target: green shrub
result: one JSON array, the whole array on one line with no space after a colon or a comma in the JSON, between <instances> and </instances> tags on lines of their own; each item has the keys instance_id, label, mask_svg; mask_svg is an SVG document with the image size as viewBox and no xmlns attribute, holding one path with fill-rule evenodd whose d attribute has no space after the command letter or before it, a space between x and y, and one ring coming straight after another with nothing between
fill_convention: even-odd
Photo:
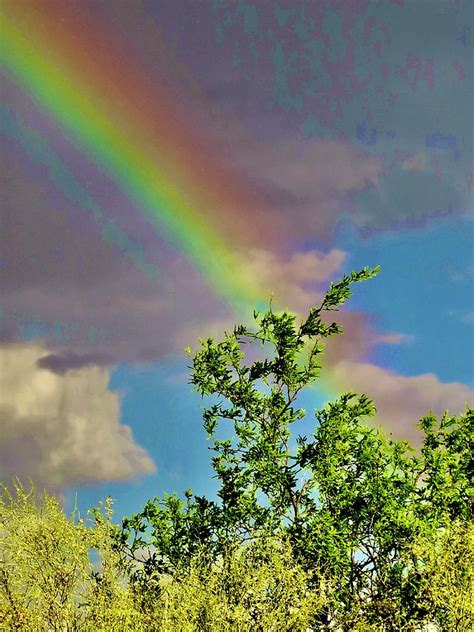
<instances>
[{"instance_id":1,"label":"green shrub","mask_svg":"<svg viewBox=\"0 0 474 632\"><path fill-rule=\"evenodd\" d=\"M415 555L424 571L425 583L424 599L431 614L431 620L435 621L442 630L452 630L458 632L472 632L474 628L474 522L457 520L439 530L435 537L420 537L413 547Z\"/></svg>"},{"instance_id":2,"label":"green shrub","mask_svg":"<svg viewBox=\"0 0 474 632\"><path fill-rule=\"evenodd\" d=\"M218 563L210 566L205 563L200 564L198 557L192 564L189 573L183 578L177 580L171 577L163 580L158 617L160 624L159 629L168 632L179 630L187 631L200 630L214 632L238 630L244 632L256 630L267 631L305 631L325 601L324 585L318 590L310 589L309 577L295 561L289 543L276 538L257 538L248 545L234 550Z\"/></svg>"},{"instance_id":3,"label":"green shrub","mask_svg":"<svg viewBox=\"0 0 474 632\"><path fill-rule=\"evenodd\" d=\"M103 508L103 512L96 510L90 526L74 512L70 517L66 516L58 500L47 493L38 498L33 490L27 492L17 483L12 492L4 488L0 496L0 623L4 629L23 630L139 630L136 624L141 614L134 608L132 594L123 578L120 555L113 549L110 501ZM90 556L94 550L98 556L98 570L94 569Z\"/></svg>"}]
</instances>

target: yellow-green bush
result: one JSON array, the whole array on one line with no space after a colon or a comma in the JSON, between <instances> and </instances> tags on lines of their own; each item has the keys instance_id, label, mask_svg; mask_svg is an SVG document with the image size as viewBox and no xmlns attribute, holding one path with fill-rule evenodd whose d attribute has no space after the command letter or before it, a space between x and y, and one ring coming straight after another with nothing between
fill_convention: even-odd
<instances>
[{"instance_id":1,"label":"yellow-green bush","mask_svg":"<svg viewBox=\"0 0 474 632\"><path fill-rule=\"evenodd\" d=\"M189 574L182 581L171 580L163 582L158 615L161 629L167 632L178 630L185 632L196 630L207 630L211 632L238 630L244 632L253 630L272 631L306 630L310 625L312 617L324 604L324 590L308 590L308 575L293 561L290 546L281 540L261 538L242 549L233 551L224 561L208 570L198 563L193 565Z\"/></svg>"},{"instance_id":2,"label":"yellow-green bush","mask_svg":"<svg viewBox=\"0 0 474 632\"><path fill-rule=\"evenodd\" d=\"M180 577L162 576L158 582L159 588L144 606L144 594L133 589L124 573L124 561L114 549L111 503L107 502L88 524L75 513L68 517L55 497L47 494L37 497L33 491L27 493L18 484L12 494L4 488L0 498L0 630L68 631L81 630L133 631L152 630L174 631L277 630L306 630L313 615L323 603L323 596L307 589L308 575L293 561L289 545L279 540L262 538L242 549L230 552L224 561L210 567L197 558L187 575ZM91 559L91 551L96 551L98 562L94 565Z\"/></svg>"},{"instance_id":3,"label":"yellow-green bush","mask_svg":"<svg viewBox=\"0 0 474 632\"><path fill-rule=\"evenodd\" d=\"M43 631L41 630L136 630L140 614L134 607L131 593L120 574L120 559L112 548L110 513L110 502L104 508L105 517L98 515L93 528L75 515L66 516L58 500L47 493L37 500L33 491L27 492L16 484L12 494L5 487L0 496L0 629ZM90 557L93 550L97 551L101 570L99 582L94 575L94 568Z\"/></svg>"},{"instance_id":4,"label":"yellow-green bush","mask_svg":"<svg viewBox=\"0 0 474 632\"><path fill-rule=\"evenodd\" d=\"M439 531L434 538L420 538L413 549L415 553L422 563L426 578L426 597L427 607L433 612L437 613L438 622L443 630L454 630L458 632L471 632L474 628L474 522L453 521L449 526Z\"/></svg>"},{"instance_id":5,"label":"yellow-green bush","mask_svg":"<svg viewBox=\"0 0 474 632\"><path fill-rule=\"evenodd\" d=\"M235 547L217 564L209 564L204 557L196 556L185 574L173 576L162 575L156 578L155 585L134 585L127 574L130 570L115 545L111 500L86 521L74 514L67 516L56 498L46 493L39 497L16 484L12 494L4 488L0 496L0 630L50 631L211 632L289 631L324 630L313 622L331 600L331 586L314 570L312 577L295 562L290 545L284 539L260 536L245 546ZM473 587L474 547L474 528L472 523L453 522L450 527L416 543L413 552L421 564L428 619L437 624L439 630L466 632L473 629L474 613ZM365 632L384 629L361 616L351 618L351 629ZM333 613L333 623L337 628L338 613ZM403 630L419 629L408 625ZM97 561L91 559L94 550Z\"/></svg>"}]
</instances>

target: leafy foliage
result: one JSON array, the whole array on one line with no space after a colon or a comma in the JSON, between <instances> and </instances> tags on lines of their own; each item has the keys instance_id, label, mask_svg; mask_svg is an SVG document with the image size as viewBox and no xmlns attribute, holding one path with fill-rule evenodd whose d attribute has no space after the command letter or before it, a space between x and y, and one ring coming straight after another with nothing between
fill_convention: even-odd
<instances>
[{"instance_id":1,"label":"leafy foliage","mask_svg":"<svg viewBox=\"0 0 474 632\"><path fill-rule=\"evenodd\" d=\"M362 621L376 629L401 630L426 620L441 622L444 615L429 597L429 571L415 552L415 542L434 540L451 521L461 520L463 524L472 519L472 445L474 412L470 410L458 417L444 415L439 422L431 413L419 423L424 436L420 454L406 443L385 437L381 431L362 422L375 414L375 407L366 395L347 393L316 413L315 432L308 438L294 432L306 412L297 407L298 394L320 376L320 360L326 339L342 331L336 322L327 322L328 313L335 311L351 296L351 284L369 279L379 271L366 268L331 285L319 308L311 309L308 316L299 326L294 315L284 312L254 313L256 330L240 324L220 342L205 338L193 359L192 382L201 396L212 396L213 402L204 412L204 427L212 444L212 464L219 482L218 503L187 492L185 502L175 496L150 501L142 512L124 520L121 545L129 548L130 555L150 541L155 549L142 568L136 571L134 580L150 587L151 578L162 573L187 573L197 553L213 563L226 558L229 547L259 538L262 532L289 539L295 559L304 571L319 570L311 579L312 590L329 596L311 621L316 630L339 624L344 629L354 629ZM253 346L260 348L264 356L249 362Z\"/></svg>"},{"instance_id":2,"label":"leafy foliage","mask_svg":"<svg viewBox=\"0 0 474 632\"><path fill-rule=\"evenodd\" d=\"M426 609L430 612L436 613L436 619L442 630L451 630L466 631L474 629L474 524L472 520L466 522L456 520L439 529L434 537L421 537L414 543L413 554L423 568L425 583L425 590L423 596Z\"/></svg>"}]
</instances>

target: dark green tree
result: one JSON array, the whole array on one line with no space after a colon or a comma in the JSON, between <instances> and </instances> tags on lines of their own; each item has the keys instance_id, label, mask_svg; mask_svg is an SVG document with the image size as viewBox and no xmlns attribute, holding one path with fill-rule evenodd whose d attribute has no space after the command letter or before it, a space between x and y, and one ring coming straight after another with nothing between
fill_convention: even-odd
<instances>
[{"instance_id":1,"label":"dark green tree","mask_svg":"<svg viewBox=\"0 0 474 632\"><path fill-rule=\"evenodd\" d=\"M219 343L210 338L200 341L201 349L193 356L192 383L201 396L212 396L212 403L204 412L204 427L212 444L212 463L219 485L217 502L186 492L184 501L175 495L148 502L143 511L124 520L120 544L133 559L143 547L152 544L154 550L134 573L135 583L149 590L160 573L186 574L197 555L211 564L249 540L270 536L289 538L295 558L306 571L313 572L313 589L330 593L326 606L315 616L314 629L324 629L337 621L342 629L353 630L361 620L379 629L400 630L425 619L443 624L443 612L429 597L429 574L416 543L432 539L452 521L472 521L473 409L458 417L444 415L439 422L432 413L421 420L422 446L418 453L407 442L395 441L362 421L375 414L375 407L366 395L345 394L316 413L315 432L309 437L297 435L298 423L306 414L298 405L298 394L321 376L321 357L327 339L343 330L328 317L350 298L352 284L372 278L379 270L365 268L331 284L320 306L312 309L300 324L292 313L269 310L263 314L254 313L255 328L239 325Z\"/></svg>"}]
</instances>

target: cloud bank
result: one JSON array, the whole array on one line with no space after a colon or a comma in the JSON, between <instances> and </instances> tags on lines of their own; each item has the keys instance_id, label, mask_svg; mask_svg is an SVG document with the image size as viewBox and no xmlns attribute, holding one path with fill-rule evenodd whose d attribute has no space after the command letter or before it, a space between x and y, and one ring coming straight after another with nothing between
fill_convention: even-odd
<instances>
[{"instance_id":1,"label":"cloud bank","mask_svg":"<svg viewBox=\"0 0 474 632\"><path fill-rule=\"evenodd\" d=\"M152 473L155 468L153 461L144 449L135 443L130 427L119 422L120 403L118 394L108 390L109 371L96 367L83 368L64 375L55 374L37 365L49 351L39 344L14 344L0 346L0 423L2 430L0 437L0 480L9 481L13 476L23 480L31 478L39 488L60 491L72 486L110 481L126 481L138 476Z\"/></svg>"}]
</instances>

